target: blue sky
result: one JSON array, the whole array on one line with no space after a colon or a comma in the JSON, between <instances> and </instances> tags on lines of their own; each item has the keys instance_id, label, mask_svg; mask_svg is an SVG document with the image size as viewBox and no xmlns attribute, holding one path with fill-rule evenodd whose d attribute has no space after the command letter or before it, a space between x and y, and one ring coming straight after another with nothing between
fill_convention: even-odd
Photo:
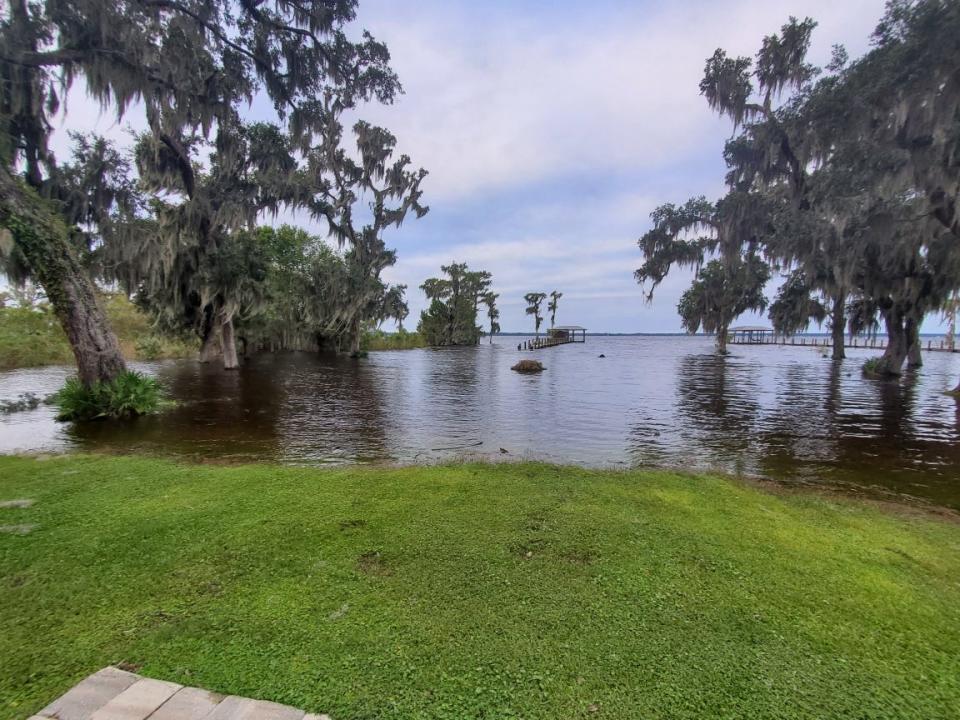
<instances>
[{"instance_id":1,"label":"blue sky","mask_svg":"<svg viewBox=\"0 0 960 720\"><path fill-rule=\"evenodd\" d=\"M635 241L649 226L649 212L657 205L703 194L713 199L723 193L722 146L731 133L730 123L714 116L697 90L705 59L719 46L733 53L753 55L764 35L776 31L790 15L817 19L811 60L825 65L833 43L844 43L853 57L868 48L869 35L883 11L883 0L734 0L719 2L553 1L429 1L361 0L358 23L386 42L406 92L391 106L365 106L358 114L395 132L399 149L431 172L423 187L430 214L390 232L386 243L398 250L399 262L385 274L389 281L407 283L412 327L425 300L417 286L451 260L493 272L505 332L531 330L522 298L527 291L564 292L557 321L610 332L679 332L676 304L691 275L675 272L658 290L652 304L646 304L632 274L642 261ZM112 117L98 117L97 107L82 97L73 100L67 126L121 135ZM933 317L924 330L936 331L940 323ZM324 227L301 223L322 234Z\"/></svg>"}]
</instances>

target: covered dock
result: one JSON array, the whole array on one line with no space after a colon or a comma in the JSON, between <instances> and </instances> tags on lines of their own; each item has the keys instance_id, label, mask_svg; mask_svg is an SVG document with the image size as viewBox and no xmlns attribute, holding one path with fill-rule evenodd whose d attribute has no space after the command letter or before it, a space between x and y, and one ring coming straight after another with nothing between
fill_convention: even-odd
<instances>
[{"instance_id":1,"label":"covered dock","mask_svg":"<svg viewBox=\"0 0 960 720\"><path fill-rule=\"evenodd\" d=\"M770 344L775 342L776 338L772 328L761 326L740 326L729 328L728 332L729 338L729 342L736 344Z\"/></svg>"},{"instance_id":2,"label":"covered dock","mask_svg":"<svg viewBox=\"0 0 960 720\"><path fill-rule=\"evenodd\" d=\"M585 343L587 329L581 326L568 325L570 326L557 326L548 330L546 336L525 342L517 349L531 350L571 343Z\"/></svg>"}]
</instances>

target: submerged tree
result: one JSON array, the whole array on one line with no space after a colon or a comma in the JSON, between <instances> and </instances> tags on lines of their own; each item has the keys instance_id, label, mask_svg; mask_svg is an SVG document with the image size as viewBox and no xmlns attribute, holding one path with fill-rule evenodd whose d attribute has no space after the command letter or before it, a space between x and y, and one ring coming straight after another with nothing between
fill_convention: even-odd
<instances>
[{"instance_id":1,"label":"submerged tree","mask_svg":"<svg viewBox=\"0 0 960 720\"><path fill-rule=\"evenodd\" d=\"M526 314L534 316L536 338L539 338L539 332L543 319L541 312L541 306L543 302L547 297L546 293L528 293L523 297L527 303Z\"/></svg>"},{"instance_id":2,"label":"submerged tree","mask_svg":"<svg viewBox=\"0 0 960 720\"><path fill-rule=\"evenodd\" d=\"M483 330L477 324L478 303L483 300L484 294L477 295L481 287L483 292L489 287L491 276L487 271L471 272L465 263L453 263L440 268L447 277L427 279L421 286L431 304L427 310L422 311L418 328L428 344L436 346L465 345L477 345Z\"/></svg>"},{"instance_id":3,"label":"submerged tree","mask_svg":"<svg viewBox=\"0 0 960 720\"><path fill-rule=\"evenodd\" d=\"M763 261L755 256L748 256L744 261L731 263L713 259L699 269L691 286L683 294L678 304L678 309L684 328L691 333L696 333L702 328L705 333L715 334L718 354L725 354L729 325L735 318L747 311L762 311L766 306L767 302L762 290L769 278L769 268Z\"/></svg>"},{"instance_id":4,"label":"submerged tree","mask_svg":"<svg viewBox=\"0 0 960 720\"><path fill-rule=\"evenodd\" d=\"M558 306L558 301L564 294L555 290L550 293L550 299L547 308L550 313L550 326L552 330L555 325L555 319Z\"/></svg>"},{"instance_id":5,"label":"submerged tree","mask_svg":"<svg viewBox=\"0 0 960 720\"><path fill-rule=\"evenodd\" d=\"M57 164L48 146L53 117L60 111L59 98L81 77L92 95L121 116L143 105L151 134L170 151L170 172L181 170L185 185L192 183L192 170L183 141L194 133L207 136L214 127L235 122L238 108L262 91L289 124L298 143L307 148L314 133L322 130L327 119L315 99L331 93L343 108L370 97L389 102L399 88L386 48L366 33L358 44L349 40L344 27L355 18L356 2L297 4L277 1L232 3L225 0L166 2L126 0L71 3L68 11L59 3L31 3L14 0L0 22L0 74L0 220L33 276L42 284L73 347L82 383L114 379L125 367L118 343L96 301L93 285L77 258L66 220L39 196Z\"/></svg>"},{"instance_id":6,"label":"submerged tree","mask_svg":"<svg viewBox=\"0 0 960 720\"><path fill-rule=\"evenodd\" d=\"M427 173L424 169L411 170L411 160L406 154L394 159L396 138L385 129L360 121L353 126L357 152L355 159L341 147L342 128L337 120L329 118L322 142L308 155L306 175L311 194L305 205L315 218L327 221L330 234L338 243L350 247L347 256L351 282L346 301L338 313L338 323L349 330L351 354L358 355L363 323L376 317L383 305L382 298L385 288L380 278L381 271L397 262L395 251L386 248L382 234L391 227L399 227L411 211L417 219L427 214L429 208L421 203L422 192L420 186ZM337 111L335 105L328 102L328 111L332 116ZM354 215L366 218L359 226Z\"/></svg>"},{"instance_id":7,"label":"submerged tree","mask_svg":"<svg viewBox=\"0 0 960 720\"><path fill-rule=\"evenodd\" d=\"M727 146L728 181L786 202L790 208L773 222L787 228L771 235L765 249L769 257L802 273L812 296L790 295L803 306L818 295L827 300L836 357L842 357L844 307L857 308L850 327L871 325L864 312L882 317L890 341L878 368L884 374L898 375L905 359L919 364L919 325L926 313L941 307L960 280L955 205L960 178L955 160L960 143L960 39L960 11L956 3L939 0L893 1L874 35L874 48L852 64L838 47L825 76L805 61L814 22L791 19L778 33L765 38L756 58L728 58L721 49L708 61L701 89L711 106L745 131ZM786 89L792 93L784 103L774 103Z\"/></svg>"},{"instance_id":8,"label":"submerged tree","mask_svg":"<svg viewBox=\"0 0 960 720\"><path fill-rule=\"evenodd\" d=\"M492 344L493 336L501 331L499 323L500 312L496 305L496 301L499 297L498 293L488 292L483 295L482 302L487 306L487 314L490 326L489 337L490 344Z\"/></svg>"},{"instance_id":9,"label":"submerged tree","mask_svg":"<svg viewBox=\"0 0 960 720\"><path fill-rule=\"evenodd\" d=\"M644 265L634 273L640 285L650 284L645 297L650 301L656 288L674 266L692 268L699 273L678 308L687 329L703 327L705 331L715 333L718 353L725 353L729 323L745 311L764 309L762 290L769 276L769 271L758 255L760 236L767 228L762 199L751 193L732 192L714 204L702 197L691 199L681 206L666 204L652 211L653 227L637 241L644 255Z\"/></svg>"}]
</instances>

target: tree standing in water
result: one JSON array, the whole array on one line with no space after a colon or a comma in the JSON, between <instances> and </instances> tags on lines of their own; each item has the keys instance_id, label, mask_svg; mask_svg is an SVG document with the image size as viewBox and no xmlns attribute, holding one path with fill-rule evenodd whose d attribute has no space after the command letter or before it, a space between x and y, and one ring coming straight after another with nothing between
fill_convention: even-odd
<instances>
[{"instance_id":1,"label":"tree standing in water","mask_svg":"<svg viewBox=\"0 0 960 720\"><path fill-rule=\"evenodd\" d=\"M482 301L487 307L487 314L490 323L489 342L491 344L494 335L500 332L500 326L498 321L500 316L500 312L496 305L499 294L491 292L488 292L483 295Z\"/></svg>"},{"instance_id":2,"label":"tree standing in water","mask_svg":"<svg viewBox=\"0 0 960 720\"><path fill-rule=\"evenodd\" d=\"M558 307L558 300L562 297L563 293L555 290L550 293L550 300L547 307L550 314L551 326L551 331L554 327L556 314Z\"/></svg>"},{"instance_id":3,"label":"tree standing in water","mask_svg":"<svg viewBox=\"0 0 960 720\"><path fill-rule=\"evenodd\" d=\"M536 339L539 339L539 332L543 319L541 312L541 307L542 303L547 297L546 293L528 293L523 297L527 303L526 314L533 315L535 323L535 333Z\"/></svg>"}]
</instances>

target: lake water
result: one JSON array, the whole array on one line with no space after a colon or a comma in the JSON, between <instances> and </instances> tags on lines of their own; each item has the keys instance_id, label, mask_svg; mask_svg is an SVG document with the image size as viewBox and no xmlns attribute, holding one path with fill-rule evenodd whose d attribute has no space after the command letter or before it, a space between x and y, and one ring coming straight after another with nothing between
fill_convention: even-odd
<instances>
[{"instance_id":1,"label":"lake water","mask_svg":"<svg viewBox=\"0 0 960 720\"><path fill-rule=\"evenodd\" d=\"M374 353L362 360L299 353L251 358L238 373L187 361L137 364L137 368L155 375L180 403L173 411L127 423L102 422L78 426L56 423L50 407L0 416L0 452L89 450L166 455L194 460L259 461L306 464L437 461L465 456L492 459L531 458L593 466L663 466L765 476L787 481L863 487L882 492L903 493L960 509L960 402L942 393L960 379L960 354L924 353L926 367L896 383L863 380L859 366L872 352L854 349L839 367L810 347L732 346L729 357L715 356L709 337L612 337L594 336L586 342L518 354L516 337L502 337L492 346ZM59 367L0 372L0 399L13 399L26 390L47 395L58 388L72 369ZM519 375L508 368L521 357L540 359L548 368L541 375Z\"/></svg>"}]
</instances>

